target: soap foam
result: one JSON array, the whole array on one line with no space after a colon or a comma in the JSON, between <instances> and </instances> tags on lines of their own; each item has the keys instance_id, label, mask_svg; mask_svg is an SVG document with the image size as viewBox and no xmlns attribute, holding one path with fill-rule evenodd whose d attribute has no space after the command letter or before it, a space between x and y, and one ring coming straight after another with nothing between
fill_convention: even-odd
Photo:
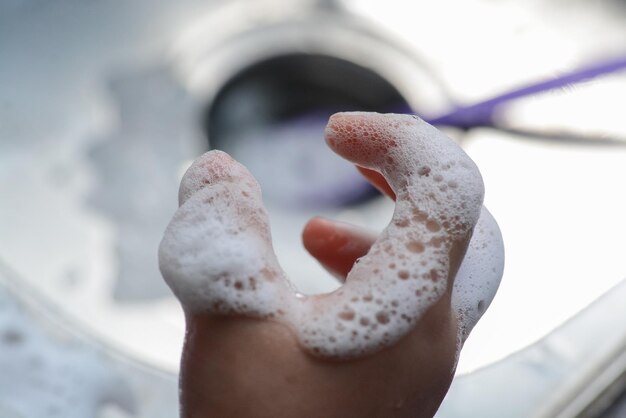
<instances>
[{"instance_id":1,"label":"soap foam","mask_svg":"<svg viewBox=\"0 0 626 418\"><path fill-rule=\"evenodd\" d=\"M327 144L338 154L358 165L378 171L387 179L397 198L393 219L366 254L354 265L342 287L329 294L299 298L279 265L272 249L267 215L263 207L259 186L247 170L222 152L212 151L199 158L184 176L179 194L181 206L166 231L160 249L160 266L164 277L187 310L275 318L291 327L305 349L319 356L335 358L358 357L391 345L409 332L428 308L438 301L452 283L455 272L451 270L449 254L455 250L463 251L481 214L483 185L479 171L470 159L453 141L417 117L354 112L333 115L325 131ZM473 298L480 297L487 304L491 293L474 290L480 284L482 245L489 240L481 231L477 236L466 276L471 277L454 288L457 294L455 309L464 315L464 333L470 329L478 308ZM484 228L488 236L492 226L488 217Z\"/></svg>"},{"instance_id":2,"label":"soap foam","mask_svg":"<svg viewBox=\"0 0 626 418\"><path fill-rule=\"evenodd\" d=\"M434 128L417 118L404 115L385 115L358 113L333 115L326 130L326 138L330 147L345 158L361 166L381 172L397 196L395 211L391 222L364 257L353 267L341 289L329 295L319 296L315 302L302 310L300 321L301 340L306 347L321 355L334 357L359 356L392 344L408 333L427 309L437 301L447 289L451 274L449 255L454 246L462 245L468 239L479 216L483 195L482 179L475 165L457 145Z\"/></svg>"},{"instance_id":3,"label":"soap foam","mask_svg":"<svg viewBox=\"0 0 626 418\"><path fill-rule=\"evenodd\" d=\"M504 245L499 228L494 218L484 206L481 215L474 229L473 235L464 258L457 274L454 284L451 303L459 319L460 341L465 341L471 331L490 305L500 284L504 268Z\"/></svg>"},{"instance_id":4,"label":"soap foam","mask_svg":"<svg viewBox=\"0 0 626 418\"><path fill-rule=\"evenodd\" d=\"M166 281L185 307L194 310L206 310L217 313L235 313L253 316L270 317L276 316L285 311L282 307L285 298L292 290L273 252L267 214L262 204L260 187L246 168L221 151L210 151L195 161L182 179L179 195L180 206L167 229L159 251L160 269Z\"/></svg>"}]
</instances>

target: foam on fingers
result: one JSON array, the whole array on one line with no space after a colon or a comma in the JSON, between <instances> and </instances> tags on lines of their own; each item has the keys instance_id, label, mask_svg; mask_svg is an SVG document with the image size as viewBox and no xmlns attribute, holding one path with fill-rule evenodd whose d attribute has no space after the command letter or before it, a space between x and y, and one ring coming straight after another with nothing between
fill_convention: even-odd
<instances>
[{"instance_id":1,"label":"foam on fingers","mask_svg":"<svg viewBox=\"0 0 626 418\"><path fill-rule=\"evenodd\" d=\"M272 317L283 311L278 307L290 288L273 252L267 214L262 204L260 188L247 169L223 152L212 151L200 157L189 169L182 180L179 194L181 205L166 230L159 249L159 262L161 271L165 279L185 308L194 311L203 311Z\"/></svg>"},{"instance_id":2,"label":"foam on fingers","mask_svg":"<svg viewBox=\"0 0 626 418\"><path fill-rule=\"evenodd\" d=\"M500 284L504 268L504 246L502 237L496 221L483 205L481 215L475 227L472 238L455 280L452 295L452 307L458 316L460 338L461 342L465 341L476 324L490 305Z\"/></svg>"},{"instance_id":3,"label":"foam on fingers","mask_svg":"<svg viewBox=\"0 0 626 418\"><path fill-rule=\"evenodd\" d=\"M453 141L420 119L409 115L388 115L354 112L333 115L325 131L327 143L338 154L358 165L381 175L395 194L396 206L392 221L377 239L359 250L365 256L355 259L344 286L329 294L304 297L295 292L279 267L272 249L270 232L258 185L247 170L223 152L210 152L199 158L184 176L180 191L181 205L167 229L160 250L160 266L165 278L187 310L272 318L289 326L307 351L328 358L352 358L369 354L393 344L412 330L425 312L452 289L459 264L481 213L483 194L483 184L479 171L471 160ZM309 225L308 246L323 259L334 260L323 247L335 248L337 254L356 243L350 238L359 235L348 228L344 231L336 225L319 222ZM479 306L475 299L487 300L491 290L472 291L480 281L482 270L472 267L472 277L456 287L456 312L465 312L464 332L470 329L476 316L469 306ZM486 252L474 245L469 265L481 264ZM498 251L497 242L480 232L476 246L490 241L489 247ZM481 230L494 231L485 214L486 222ZM499 270L489 276L492 290Z\"/></svg>"},{"instance_id":4,"label":"foam on fingers","mask_svg":"<svg viewBox=\"0 0 626 418\"><path fill-rule=\"evenodd\" d=\"M482 179L475 165L457 145L440 132L421 120L407 115L384 115L358 112L333 115L326 130L326 138L330 147L345 158L359 165L382 173L396 194L396 208L391 222L375 242L366 256L362 257L349 273L345 284L341 289L329 295L320 296L313 302L318 306L307 306L302 310L300 322L301 340L314 352L329 356L360 356L393 344L409 332L425 312L439 300L452 284L458 265L450 258L453 253L463 254L481 210L483 194Z\"/></svg>"},{"instance_id":5,"label":"foam on fingers","mask_svg":"<svg viewBox=\"0 0 626 418\"><path fill-rule=\"evenodd\" d=\"M245 167L236 161L225 152L217 150L212 150L202 155L195 160L185 173L181 181L179 192L179 205L182 205L190 197L201 189L219 182L244 183L247 188L255 191L255 193L260 193L260 187L256 181Z\"/></svg>"}]
</instances>

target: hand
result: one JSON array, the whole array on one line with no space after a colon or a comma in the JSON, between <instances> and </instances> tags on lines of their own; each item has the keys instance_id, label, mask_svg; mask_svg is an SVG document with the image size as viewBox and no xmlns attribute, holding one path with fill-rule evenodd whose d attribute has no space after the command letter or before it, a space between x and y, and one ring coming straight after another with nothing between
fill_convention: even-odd
<instances>
[{"instance_id":1,"label":"hand","mask_svg":"<svg viewBox=\"0 0 626 418\"><path fill-rule=\"evenodd\" d=\"M318 218L311 219L303 231L304 247L345 285L329 295L297 296L275 259L258 185L246 169L224 153L212 151L197 160L182 180L180 198L181 205L166 233L159 252L162 274L182 302L188 325L181 367L181 415L185 417L433 417L452 380L461 345L495 293L502 271L502 243L495 222L482 207L482 182L475 166L459 148L429 125L407 116L366 114L340 114L331 118L325 139L336 152L354 162L373 185L398 202L392 222L379 238L355 227Z\"/></svg>"}]
</instances>

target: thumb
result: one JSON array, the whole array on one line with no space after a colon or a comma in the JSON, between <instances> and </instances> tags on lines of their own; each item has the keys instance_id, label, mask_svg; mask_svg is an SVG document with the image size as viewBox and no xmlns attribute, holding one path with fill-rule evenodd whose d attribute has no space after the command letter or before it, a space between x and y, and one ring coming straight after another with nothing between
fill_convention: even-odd
<instances>
[{"instance_id":1,"label":"thumb","mask_svg":"<svg viewBox=\"0 0 626 418\"><path fill-rule=\"evenodd\" d=\"M260 187L246 168L221 151L211 151L196 160L182 179L179 195L180 206L167 228L159 249L159 264L163 277L187 310L210 310L215 313L233 313L265 317L276 315L290 288L272 248L267 214L262 204Z\"/></svg>"}]
</instances>

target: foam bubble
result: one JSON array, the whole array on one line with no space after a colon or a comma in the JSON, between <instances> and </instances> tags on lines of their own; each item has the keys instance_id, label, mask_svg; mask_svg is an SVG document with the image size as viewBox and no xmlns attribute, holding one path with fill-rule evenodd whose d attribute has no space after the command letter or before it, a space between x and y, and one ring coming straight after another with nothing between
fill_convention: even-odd
<instances>
[{"instance_id":1,"label":"foam bubble","mask_svg":"<svg viewBox=\"0 0 626 418\"><path fill-rule=\"evenodd\" d=\"M327 143L338 154L358 165L380 172L389 183L397 199L393 219L365 255L354 265L342 287L333 293L306 297L298 296L278 264L272 249L270 231L258 184L246 169L222 152L212 151L199 158L184 176L179 194L181 206L166 231L159 251L160 267L165 279L187 310L275 318L291 327L305 349L319 356L342 358L362 356L393 344L409 332L428 308L438 301L452 283L455 272L451 270L450 253L462 252L481 214L483 187L481 176L474 163L454 142L419 118L406 115L386 115L356 112L333 115L325 131ZM485 252L473 251L468 265L472 278L455 287L457 312L468 312L470 302L475 304L475 311L484 310L490 294L471 291L482 274L473 263L482 265ZM485 237L480 231L473 239L483 243ZM471 328L472 320L463 322L464 330ZM493 226L488 219L483 230Z\"/></svg>"}]
</instances>

